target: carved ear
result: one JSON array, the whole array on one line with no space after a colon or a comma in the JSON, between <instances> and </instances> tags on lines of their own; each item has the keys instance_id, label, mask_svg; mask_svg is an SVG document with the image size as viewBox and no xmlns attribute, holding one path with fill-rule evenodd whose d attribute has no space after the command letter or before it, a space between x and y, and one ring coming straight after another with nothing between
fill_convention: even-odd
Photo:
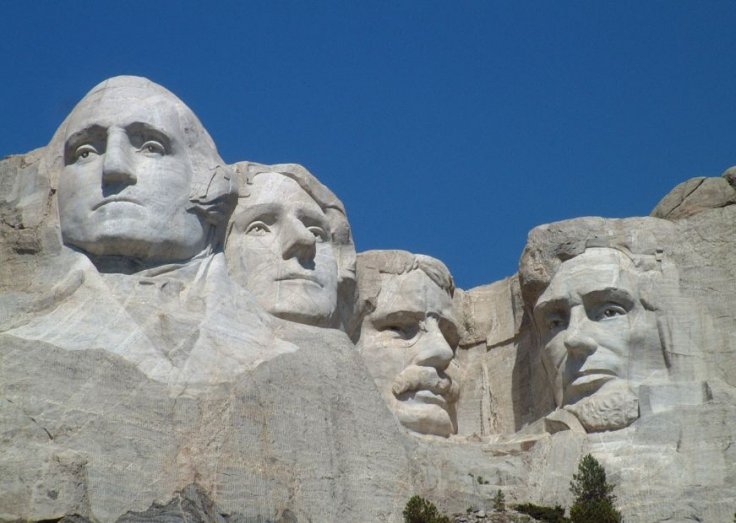
<instances>
[{"instance_id":1,"label":"carved ear","mask_svg":"<svg viewBox=\"0 0 736 523\"><path fill-rule=\"evenodd\" d=\"M230 216L237 201L237 187L234 172L228 165L217 165L210 170L210 175L206 179L200 176L200 181L193 182L190 197L191 206L190 210L200 215L206 222L216 226L225 223Z\"/></svg>"},{"instance_id":2,"label":"carved ear","mask_svg":"<svg viewBox=\"0 0 736 523\"><path fill-rule=\"evenodd\" d=\"M356 255L354 247L351 243L347 245L337 245L338 271L338 283L342 284L350 281L355 282L356 278Z\"/></svg>"}]
</instances>

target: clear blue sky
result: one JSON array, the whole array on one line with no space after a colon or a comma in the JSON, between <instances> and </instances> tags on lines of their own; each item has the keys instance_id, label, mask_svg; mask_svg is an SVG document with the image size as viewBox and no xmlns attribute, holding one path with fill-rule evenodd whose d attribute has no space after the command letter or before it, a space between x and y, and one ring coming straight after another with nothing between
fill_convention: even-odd
<instances>
[{"instance_id":1,"label":"clear blue sky","mask_svg":"<svg viewBox=\"0 0 736 523\"><path fill-rule=\"evenodd\" d=\"M491 1L261 1L255 2L119 1L115 2L6 0L0 3L2 78L0 82L0 155L21 153L46 144L62 119L89 89L104 78L120 74L144 75L174 91L201 117L226 161L295 162L304 164L345 201L358 249L401 248L435 256L446 262L464 289L514 274L529 229L538 224L584 215L616 217L646 215L675 184L697 175L717 176L736 161L736 1Z\"/></svg>"}]
</instances>

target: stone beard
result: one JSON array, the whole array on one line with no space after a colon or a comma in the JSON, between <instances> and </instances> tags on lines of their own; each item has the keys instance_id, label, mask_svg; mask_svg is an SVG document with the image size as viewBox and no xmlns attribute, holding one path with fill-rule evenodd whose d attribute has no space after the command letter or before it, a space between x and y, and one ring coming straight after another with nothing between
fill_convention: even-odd
<instances>
[{"instance_id":1,"label":"stone beard","mask_svg":"<svg viewBox=\"0 0 736 523\"><path fill-rule=\"evenodd\" d=\"M668 375L655 312L647 308L641 294L641 272L627 255L613 248L590 248L582 254L563 263L534 307L534 317L543 349L543 363L554 389L557 406L574 412L588 432L622 429L638 418L638 387L643 381Z\"/></svg>"},{"instance_id":2,"label":"stone beard","mask_svg":"<svg viewBox=\"0 0 736 523\"><path fill-rule=\"evenodd\" d=\"M414 432L446 437L457 432L455 405L458 395L458 386L445 372L452 361L458 342L457 323L454 315L452 298L449 292L441 287L419 267L402 274L380 274L380 289L375 304L375 309L363 318L357 347L385 400L402 425ZM361 257L372 256L370 252L359 254L359 283L361 279ZM424 260L434 260L427 257L419 257Z\"/></svg>"}]
</instances>

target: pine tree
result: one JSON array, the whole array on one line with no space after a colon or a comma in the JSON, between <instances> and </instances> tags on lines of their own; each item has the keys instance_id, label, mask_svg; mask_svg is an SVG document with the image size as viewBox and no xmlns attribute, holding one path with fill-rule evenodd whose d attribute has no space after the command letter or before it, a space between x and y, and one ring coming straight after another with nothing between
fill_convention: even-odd
<instances>
[{"instance_id":1,"label":"pine tree","mask_svg":"<svg viewBox=\"0 0 736 523\"><path fill-rule=\"evenodd\" d=\"M493 509L499 512L506 512L505 500L505 496L503 492L499 489L493 499Z\"/></svg>"},{"instance_id":2,"label":"pine tree","mask_svg":"<svg viewBox=\"0 0 736 523\"><path fill-rule=\"evenodd\" d=\"M570 513L571 523L621 523L621 515L614 505L616 498L613 494L613 486L607 482L605 470L597 460L588 453L579 464L577 474L573 474L573 480L569 488L575 497Z\"/></svg>"},{"instance_id":3,"label":"pine tree","mask_svg":"<svg viewBox=\"0 0 736 523\"><path fill-rule=\"evenodd\" d=\"M415 494L408 502L404 509L403 514L405 523L450 523L450 519L446 516L440 513L435 505L430 501Z\"/></svg>"}]
</instances>

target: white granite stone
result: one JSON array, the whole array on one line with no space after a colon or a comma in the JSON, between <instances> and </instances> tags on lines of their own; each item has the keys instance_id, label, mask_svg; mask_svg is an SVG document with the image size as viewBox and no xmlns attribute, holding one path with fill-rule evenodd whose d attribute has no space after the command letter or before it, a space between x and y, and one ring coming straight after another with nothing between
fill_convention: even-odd
<instances>
[{"instance_id":1,"label":"white granite stone","mask_svg":"<svg viewBox=\"0 0 736 523\"><path fill-rule=\"evenodd\" d=\"M412 494L424 495L447 513L490 512L496 491L505 492L507 503L570 504L569 483L581 457L591 452L606 468L626 522L731 521L736 505L736 214L733 168L719 178L697 178L672 189L649 218L582 218L538 226L530 232L517 275L473 289L455 289L448 269L437 259L401 251L370 251L357 257L345 209L338 198L301 165L224 164L200 120L174 94L144 78L116 77L101 83L82 99L44 148L0 161L0 520L170 521L173 516L194 521L401 522L402 508Z\"/></svg>"}]
</instances>

